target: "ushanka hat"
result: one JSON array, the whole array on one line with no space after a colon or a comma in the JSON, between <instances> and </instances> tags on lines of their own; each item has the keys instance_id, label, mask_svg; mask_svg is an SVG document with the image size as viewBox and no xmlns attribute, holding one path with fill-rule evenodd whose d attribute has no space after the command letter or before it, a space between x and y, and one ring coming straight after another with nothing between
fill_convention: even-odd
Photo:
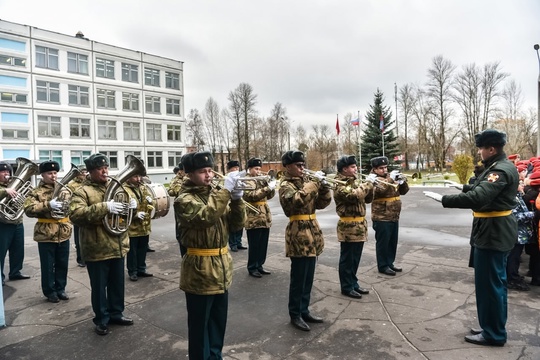
<instances>
[{"instance_id":1,"label":"ushanka hat","mask_svg":"<svg viewBox=\"0 0 540 360\"><path fill-rule=\"evenodd\" d=\"M294 150L290 150L283 154L282 159L282 165L284 166L299 162L305 162L305 160L304 153L300 151Z\"/></svg>"},{"instance_id":2,"label":"ushanka hat","mask_svg":"<svg viewBox=\"0 0 540 360\"><path fill-rule=\"evenodd\" d=\"M370 160L372 168L376 168L384 165L388 165L389 162L387 157L385 156L378 156L380 157L375 157Z\"/></svg>"},{"instance_id":3,"label":"ushanka hat","mask_svg":"<svg viewBox=\"0 0 540 360\"><path fill-rule=\"evenodd\" d=\"M212 154L209 152L194 152L186 154L182 158L182 162L185 172L188 173L192 172L196 170L208 167L214 167L214 160Z\"/></svg>"},{"instance_id":4,"label":"ushanka hat","mask_svg":"<svg viewBox=\"0 0 540 360\"><path fill-rule=\"evenodd\" d=\"M489 146L498 147L503 147L506 143L506 134L493 129L487 129L475 135L475 139L476 147L491 147Z\"/></svg>"},{"instance_id":5,"label":"ushanka hat","mask_svg":"<svg viewBox=\"0 0 540 360\"><path fill-rule=\"evenodd\" d=\"M357 158L353 155L345 155L341 157L340 157L337 162L337 168L338 172L341 172L345 166L346 167L355 164L357 164L356 159Z\"/></svg>"},{"instance_id":6,"label":"ushanka hat","mask_svg":"<svg viewBox=\"0 0 540 360\"><path fill-rule=\"evenodd\" d=\"M6 170L10 172L10 175L13 171L13 170L10 164L6 162L0 162L0 171L6 171Z\"/></svg>"},{"instance_id":7,"label":"ushanka hat","mask_svg":"<svg viewBox=\"0 0 540 360\"><path fill-rule=\"evenodd\" d=\"M109 161L107 157L103 154L99 153L95 153L97 154L93 154L88 158L84 160L87 170L90 171L97 169L104 166L109 166Z\"/></svg>"},{"instance_id":8,"label":"ushanka hat","mask_svg":"<svg viewBox=\"0 0 540 360\"><path fill-rule=\"evenodd\" d=\"M260 167L262 166L262 162L261 159L257 158L252 158L248 160L247 165L248 168L256 167Z\"/></svg>"},{"instance_id":9,"label":"ushanka hat","mask_svg":"<svg viewBox=\"0 0 540 360\"><path fill-rule=\"evenodd\" d=\"M240 165L239 161L237 160L232 160L227 163L227 169L230 169L234 167L239 167Z\"/></svg>"},{"instance_id":10,"label":"ushanka hat","mask_svg":"<svg viewBox=\"0 0 540 360\"><path fill-rule=\"evenodd\" d=\"M46 172L55 171L60 171L60 167L58 162L50 160L40 163L39 168L39 173L41 174Z\"/></svg>"}]
</instances>

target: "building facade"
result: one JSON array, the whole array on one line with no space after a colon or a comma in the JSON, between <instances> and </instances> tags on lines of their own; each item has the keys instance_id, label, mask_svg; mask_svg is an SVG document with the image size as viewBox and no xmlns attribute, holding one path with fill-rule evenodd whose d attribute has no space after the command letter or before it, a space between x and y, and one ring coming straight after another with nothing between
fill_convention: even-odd
<instances>
[{"instance_id":1,"label":"building facade","mask_svg":"<svg viewBox=\"0 0 540 360\"><path fill-rule=\"evenodd\" d=\"M130 154L143 159L152 181L164 183L169 182L173 176L172 170L179 162L186 149L186 123L184 109L183 62L101 43L87 39L80 33L74 36L65 35L33 27L0 20L0 158L6 160L13 160L20 156L39 162L50 159L60 162L62 169L61 176L71 169L70 163L78 165L91 154L97 152L106 154L110 159L110 169L113 174L124 167L126 156Z\"/></svg>"}]
</instances>

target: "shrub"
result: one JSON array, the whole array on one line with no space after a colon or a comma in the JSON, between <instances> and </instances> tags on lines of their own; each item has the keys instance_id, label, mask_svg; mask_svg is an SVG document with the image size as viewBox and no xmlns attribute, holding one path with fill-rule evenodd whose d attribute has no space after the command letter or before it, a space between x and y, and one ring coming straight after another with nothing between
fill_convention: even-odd
<instances>
[{"instance_id":1,"label":"shrub","mask_svg":"<svg viewBox=\"0 0 540 360\"><path fill-rule=\"evenodd\" d=\"M473 159L470 155L463 154L457 155L454 159L453 165L453 169L457 176L461 184L466 184L471 173L474 168Z\"/></svg>"}]
</instances>

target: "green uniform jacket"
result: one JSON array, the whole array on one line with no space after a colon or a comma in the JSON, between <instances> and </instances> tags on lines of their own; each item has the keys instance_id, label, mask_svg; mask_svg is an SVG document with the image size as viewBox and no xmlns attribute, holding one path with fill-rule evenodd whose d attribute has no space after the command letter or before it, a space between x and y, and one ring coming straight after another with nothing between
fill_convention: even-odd
<instances>
[{"instance_id":1,"label":"green uniform jacket","mask_svg":"<svg viewBox=\"0 0 540 360\"><path fill-rule=\"evenodd\" d=\"M0 201L4 199L5 197L9 197L6 190L7 186L7 183L0 183ZM2 218L0 219L2 223L9 224L18 224L23 223L23 216L21 216L14 220L9 220ZM5 202L9 201L9 199L6 199Z\"/></svg>"},{"instance_id":2,"label":"green uniform jacket","mask_svg":"<svg viewBox=\"0 0 540 360\"><path fill-rule=\"evenodd\" d=\"M180 242L188 248L203 249L222 249L227 247L229 231L237 231L243 227L245 220L245 214L244 203L240 200L230 200L230 193L227 189L214 190L209 186L197 186L187 179L183 184L181 192L175 200L174 204L176 219L182 229ZM188 293L202 295L212 295L224 293L231 286L233 267L231 256L228 252L213 256L205 256L190 254L185 254L181 263L180 284L180 289Z\"/></svg>"},{"instance_id":3,"label":"green uniform jacket","mask_svg":"<svg viewBox=\"0 0 540 360\"><path fill-rule=\"evenodd\" d=\"M104 197L105 192L111 181L106 184L99 184L85 179L82 186L74 192L70 206L70 220L80 228L80 241L81 255L84 261L100 261L117 258L123 258L129 250L129 239L127 231L119 235L113 235L106 231L102 221L108 214L108 209Z\"/></svg>"},{"instance_id":4,"label":"green uniform jacket","mask_svg":"<svg viewBox=\"0 0 540 360\"><path fill-rule=\"evenodd\" d=\"M136 199L138 208L134 209L132 221L128 229L128 233L129 237L133 237L149 235L151 232L151 217L152 211L157 206L156 201L149 202L146 198L148 196L152 198L152 195L148 187L143 184L139 185L123 184L130 197ZM146 214L145 218L141 220L135 215L139 212L145 212Z\"/></svg>"},{"instance_id":5,"label":"green uniform jacket","mask_svg":"<svg viewBox=\"0 0 540 360\"><path fill-rule=\"evenodd\" d=\"M360 183L356 176L349 177L339 174L335 176L335 180L346 181L346 185L337 184L333 192L334 200L336 204L336 213L340 217L366 217L366 203L371 203L373 199L373 184L369 182L364 182ZM363 242L367 241L368 229L366 218L362 221L345 221L339 220L337 226L337 233L338 241L343 242Z\"/></svg>"},{"instance_id":6,"label":"green uniform jacket","mask_svg":"<svg viewBox=\"0 0 540 360\"><path fill-rule=\"evenodd\" d=\"M516 206L515 200L519 183L519 177L515 165L506 159L505 153L491 157L484 162L486 170L478 177L473 185L465 185L462 193L454 195L445 195L442 199L442 205L446 208L458 208L471 209L475 212L487 212L511 210ZM507 216L489 217L474 217L471 235L471 245L481 249L486 249L506 252L513 248L517 240L517 221L511 213Z\"/></svg>"},{"instance_id":7,"label":"green uniform jacket","mask_svg":"<svg viewBox=\"0 0 540 360\"><path fill-rule=\"evenodd\" d=\"M280 204L286 216L290 217L293 215L308 215L315 214L315 209L324 209L331 203L331 194L329 186L322 186L319 181L307 181L300 177L292 177L285 171L279 190ZM323 252L324 246L324 240L322 232L316 219L311 220L297 220L289 222L286 228L285 237L286 257L314 257L318 256Z\"/></svg>"},{"instance_id":8,"label":"green uniform jacket","mask_svg":"<svg viewBox=\"0 0 540 360\"><path fill-rule=\"evenodd\" d=\"M403 183L396 188L396 187L389 185L380 183L376 183L374 187L374 192L373 201L371 205L371 215L372 221L393 222L398 222L401 213L402 203L400 199L394 200L383 200L386 198L392 198L399 197L408 193L409 187L405 180ZM393 184L398 184L387 175L386 177L382 177L378 176L377 179Z\"/></svg>"},{"instance_id":9,"label":"green uniform jacket","mask_svg":"<svg viewBox=\"0 0 540 360\"><path fill-rule=\"evenodd\" d=\"M26 198L24 204L24 211L27 216L32 218L49 219L53 222L36 222L34 229L34 240L37 242L50 242L59 243L70 239L72 232L72 225L68 222L56 222L56 219L52 219L50 204L54 190L54 184L47 184L42 181L39 184Z\"/></svg>"},{"instance_id":10,"label":"green uniform jacket","mask_svg":"<svg viewBox=\"0 0 540 360\"><path fill-rule=\"evenodd\" d=\"M168 192L169 196L176 198L180 192L183 183L185 179L185 177L184 176L176 175L169 185Z\"/></svg>"},{"instance_id":11,"label":"green uniform jacket","mask_svg":"<svg viewBox=\"0 0 540 360\"><path fill-rule=\"evenodd\" d=\"M275 195L275 189L271 189L261 181L257 181L256 189L252 190L246 190L245 189L243 199L250 203L264 202L264 204L252 205L259 209L259 215L252 210L246 209L247 215L247 219L245 225L245 229L267 228L271 228L272 218L270 209L266 201L273 198Z\"/></svg>"}]
</instances>

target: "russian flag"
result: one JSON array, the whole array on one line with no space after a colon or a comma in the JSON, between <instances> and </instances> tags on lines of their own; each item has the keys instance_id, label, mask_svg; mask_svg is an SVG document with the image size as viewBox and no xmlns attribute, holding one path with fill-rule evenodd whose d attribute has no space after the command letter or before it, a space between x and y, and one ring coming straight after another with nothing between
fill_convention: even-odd
<instances>
[{"instance_id":1,"label":"russian flag","mask_svg":"<svg viewBox=\"0 0 540 360\"><path fill-rule=\"evenodd\" d=\"M359 126L360 123L359 118L355 118L357 119L353 119L350 121L351 125L355 126Z\"/></svg>"},{"instance_id":2,"label":"russian flag","mask_svg":"<svg viewBox=\"0 0 540 360\"><path fill-rule=\"evenodd\" d=\"M380 128L381 132L384 132L384 118L382 114L380 116Z\"/></svg>"}]
</instances>

